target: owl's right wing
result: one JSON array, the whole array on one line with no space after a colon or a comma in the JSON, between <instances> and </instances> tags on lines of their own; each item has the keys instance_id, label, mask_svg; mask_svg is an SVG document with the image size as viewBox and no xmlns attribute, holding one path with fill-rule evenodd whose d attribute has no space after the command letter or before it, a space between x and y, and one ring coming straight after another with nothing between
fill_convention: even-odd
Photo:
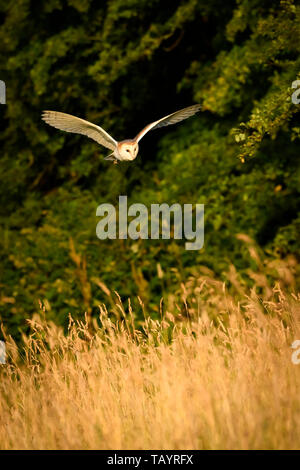
<instances>
[{"instance_id":1,"label":"owl's right wing","mask_svg":"<svg viewBox=\"0 0 300 470\"><path fill-rule=\"evenodd\" d=\"M170 125L175 124L192 116L200 110L201 106L200 104L196 104L185 108L168 115L160 119L149 124L138 133L134 140L138 142L151 130Z\"/></svg>"},{"instance_id":2,"label":"owl's right wing","mask_svg":"<svg viewBox=\"0 0 300 470\"><path fill-rule=\"evenodd\" d=\"M101 127L82 119L69 114L53 111L43 111L42 118L46 123L56 128L67 132L76 133L80 134L85 135L94 140L108 149L115 150L117 145L117 141L112 137L103 129Z\"/></svg>"}]
</instances>

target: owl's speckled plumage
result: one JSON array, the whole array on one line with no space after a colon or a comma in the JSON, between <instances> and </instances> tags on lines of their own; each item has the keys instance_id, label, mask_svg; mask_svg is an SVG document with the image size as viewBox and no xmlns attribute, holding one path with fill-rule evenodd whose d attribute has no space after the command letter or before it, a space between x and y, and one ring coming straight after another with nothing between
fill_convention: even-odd
<instances>
[{"instance_id":1,"label":"owl's speckled plumage","mask_svg":"<svg viewBox=\"0 0 300 470\"><path fill-rule=\"evenodd\" d=\"M146 133L152 130L179 122L193 115L199 111L201 105L197 104L192 106L182 109L151 123L141 130L134 139L129 139L118 142L103 129L101 127L77 117L64 113L52 111L44 111L42 115L42 119L51 126L64 131L74 133L85 135L94 140L103 146L113 151L109 156L105 157L106 160L111 160L115 162L120 161L132 161L137 157L139 148L138 142L144 137Z\"/></svg>"}]
</instances>

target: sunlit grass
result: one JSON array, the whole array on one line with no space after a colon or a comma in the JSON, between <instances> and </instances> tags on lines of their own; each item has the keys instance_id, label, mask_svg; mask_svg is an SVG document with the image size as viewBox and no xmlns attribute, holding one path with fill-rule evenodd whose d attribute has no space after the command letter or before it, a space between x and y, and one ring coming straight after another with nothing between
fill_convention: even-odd
<instances>
[{"instance_id":1,"label":"sunlit grass","mask_svg":"<svg viewBox=\"0 0 300 470\"><path fill-rule=\"evenodd\" d=\"M156 321L146 318L143 328L136 330L133 325L134 312L124 310L117 296L116 305L123 314L123 320L112 321L104 306L100 306L100 320L92 324L71 321L66 336L60 328L37 317L31 323L33 335L24 338L25 347L22 351L7 337L8 363L1 366L0 389L0 449L297 449L300 443L300 367L291 362L291 343L299 338L300 297L285 294L277 287L264 301L253 292L238 303L224 290L218 286L213 290L206 281L188 302L198 306L180 317L173 312L162 312L162 321ZM210 291L210 300L203 300L207 295Z\"/></svg>"}]
</instances>

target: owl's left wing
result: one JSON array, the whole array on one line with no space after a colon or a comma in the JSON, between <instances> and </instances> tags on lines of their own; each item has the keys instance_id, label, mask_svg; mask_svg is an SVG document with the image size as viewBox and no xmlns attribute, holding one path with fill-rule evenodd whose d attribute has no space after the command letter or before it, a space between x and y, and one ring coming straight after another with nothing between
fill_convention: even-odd
<instances>
[{"instance_id":1,"label":"owl's left wing","mask_svg":"<svg viewBox=\"0 0 300 470\"><path fill-rule=\"evenodd\" d=\"M201 106L200 104L197 104L180 110L175 112L147 125L147 126L138 133L134 140L138 142L143 138L145 134L151 130L177 123L183 120L188 118L196 113L200 110Z\"/></svg>"},{"instance_id":2,"label":"owl's left wing","mask_svg":"<svg viewBox=\"0 0 300 470\"><path fill-rule=\"evenodd\" d=\"M111 136L102 128L90 122L69 114L53 111L43 111L42 118L49 125L61 130L72 133L76 133L87 136L103 146L114 151L118 143L115 139Z\"/></svg>"}]
</instances>

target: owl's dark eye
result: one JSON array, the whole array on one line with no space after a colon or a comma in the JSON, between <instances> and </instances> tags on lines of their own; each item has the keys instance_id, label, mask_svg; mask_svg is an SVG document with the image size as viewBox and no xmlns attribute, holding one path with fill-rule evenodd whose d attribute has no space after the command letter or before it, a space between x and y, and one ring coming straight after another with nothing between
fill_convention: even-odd
<instances>
[{"instance_id":1,"label":"owl's dark eye","mask_svg":"<svg viewBox=\"0 0 300 470\"><path fill-rule=\"evenodd\" d=\"M128 148L127 150L126 148L126 152L129 152Z\"/></svg>"}]
</instances>

